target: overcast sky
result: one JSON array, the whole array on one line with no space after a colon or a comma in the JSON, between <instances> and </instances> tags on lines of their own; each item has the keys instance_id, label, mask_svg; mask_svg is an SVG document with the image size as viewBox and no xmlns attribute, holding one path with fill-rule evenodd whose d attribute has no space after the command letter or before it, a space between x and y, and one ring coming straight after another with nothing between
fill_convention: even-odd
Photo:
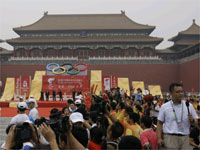
<instances>
[{"instance_id":1,"label":"overcast sky","mask_svg":"<svg viewBox=\"0 0 200 150\"><path fill-rule=\"evenodd\" d=\"M120 14L122 9L129 18L138 23L142 24L146 24L156 26L156 28L151 34L151 36L164 38L164 40L161 44L156 47L159 49L163 49L169 47L174 43L168 41L168 39L179 34L177 33L186 29L192 24L192 20L195 19L197 24L200 25L200 0L0 0L0 39L4 40L19 37L12 29L16 27L23 26L31 24L35 22L43 16L44 11L48 11L48 14L114 14ZM13 47L3 42L0 46L9 49L13 50Z\"/></svg>"}]
</instances>

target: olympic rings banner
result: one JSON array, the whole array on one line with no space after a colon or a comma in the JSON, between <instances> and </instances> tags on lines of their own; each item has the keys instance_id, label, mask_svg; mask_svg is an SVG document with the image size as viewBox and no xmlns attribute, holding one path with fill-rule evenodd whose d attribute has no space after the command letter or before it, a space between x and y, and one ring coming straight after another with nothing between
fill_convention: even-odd
<instances>
[{"instance_id":1,"label":"olympic rings banner","mask_svg":"<svg viewBox=\"0 0 200 150\"><path fill-rule=\"evenodd\" d=\"M43 91L46 92L48 90L50 93L51 96L53 90L56 90L56 93L59 89L61 90L63 94L70 95L72 95L72 91L74 88L77 92L80 88L81 91L89 91L89 80L88 76L52 76L46 75L48 76L43 76Z\"/></svg>"},{"instance_id":2,"label":"olympic rings banner","mask_svg":"<svg viewBox=\"0 0 200 150\"><path fill-rule=\"evenodd\" d=\"M87 75L87 73L88 65L84 63L80 62L81 63L78 63L74 65L73 65L69 63L67 63L60 65L56 63L49 63L46 67L46 75L72 75L70 76L75 75Z\"/></svg>"}]
</instances>

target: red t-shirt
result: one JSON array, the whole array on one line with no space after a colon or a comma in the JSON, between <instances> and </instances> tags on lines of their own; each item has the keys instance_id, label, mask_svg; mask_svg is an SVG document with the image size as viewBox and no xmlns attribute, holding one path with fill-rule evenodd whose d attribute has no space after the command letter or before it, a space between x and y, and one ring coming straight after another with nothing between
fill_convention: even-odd
<instances>
[{"instance_id":1,"label":"red t-shirt","mask_svg":"<svg viewBox=\"0 0 200 150\"><path fill-rule=\"evenodd\" d=\"M140 135L140 139L142 147L143 150L144 150L144 146L147 142L148 143L152 146L153 149L157 149L157 139L158 141L157 137L156 132L155 132L151 129L147 129L143 131Z\"/></svg>"},{"instance_id":2,"label":"red t-shirt","mask_svg":"<svg viewBox=\"0 0 200 150\"><path fill-rule=\"evenodd\" d=\"M101 150L101 145L99 145L91 141L89 141L88 149L91 150Z\"/></svg>"}]
</instances>

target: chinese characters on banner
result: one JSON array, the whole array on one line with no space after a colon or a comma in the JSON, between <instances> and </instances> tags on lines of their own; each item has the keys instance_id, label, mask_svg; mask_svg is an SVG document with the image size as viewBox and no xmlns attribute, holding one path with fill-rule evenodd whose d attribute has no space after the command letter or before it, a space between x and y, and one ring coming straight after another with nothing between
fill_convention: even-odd
<instances>
[{"instance_id":1,"label":"chinese characters on banner","mask_svg":"<svg viewBox=\"0 0 200 150\"><path fill-rule=\"evenodd\" d=\"M89 91L89 81L88 76L52 76L46 75L48 76L43 76L43 91L47 91L47 89L50 93L54 90L58 91L59 89L63 92L61 93L66 93L66 95L71 95L74 88L77 92L80 88L81 91Z\"/></svg>"},{"instance_id":2,"label":"chinese characters on banner","mask_svg":"<svg viewBox=\"0 0 200 150\"><path fill-rule=\"evenodd\" d=\"M31 76L16 76L15 79L15 94L14 99L17 100L18 100L20 96L24 97L24 99L27 99L29 95L31 83Z\"/></svg>"},{"instance_id":3,"label":"chinese characters on banner","mask_svg":"<svg viewBox=\"0 0 200 150\"><path fill-rule=\"evenodd\" d=\"M110 90L112 88L116 88L118 85L118 77L114 76L103 76L103 78L102 82L103 82L102 86L103 92L106 90Z\"/></svg>"}]
</instances>

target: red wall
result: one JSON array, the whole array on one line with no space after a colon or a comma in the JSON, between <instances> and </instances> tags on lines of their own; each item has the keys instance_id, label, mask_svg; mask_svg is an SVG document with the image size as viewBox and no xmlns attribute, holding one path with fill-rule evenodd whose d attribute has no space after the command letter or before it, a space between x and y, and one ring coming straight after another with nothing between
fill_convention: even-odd
<instances>
[{"instance_id":1,"label":"red wall","mask_svg":"<svg viewBox=\"0 0 200 150\"><path fill-rule=\"evenodd\" d=\"M180 64L179 69L179 76L181 82L182 80L184 87L184 88L186 91L190 91L190 93L193 87L195 89L193 90L200 92L200 58L194 60L187 62L186 62L182 64Z\"/></svg>"},{"instance_id":2,"label":"red wall","mask_svg":"<svg viewBox=\"0 0 200 150\"><path fill-rule=\"evenodd\" d=\"M199 91L200 90L199 83L199 66L200 58L181 64L123 64L101 65L89 65L88 70L88 74L90 74L90 70L102 70L103 75L115 75L119 77L128 77L129 79L130 84L131 86L131 81L143 81L147 85L152 84L156 84L161 85L162 90L163 92L167 92L168 91L168 87L171 82L183 82L185 90L190 92L193 87L195 91ZM0 80L3 81L3 86L0 92L0 93L4 90L5 81L7 77L14 77L17 75L31 75L33 80L34 73L35 71L42 70L46 70L46 65L1 65L0 68L1 73L0 74Z\"/></svg>"}]
</instances>

